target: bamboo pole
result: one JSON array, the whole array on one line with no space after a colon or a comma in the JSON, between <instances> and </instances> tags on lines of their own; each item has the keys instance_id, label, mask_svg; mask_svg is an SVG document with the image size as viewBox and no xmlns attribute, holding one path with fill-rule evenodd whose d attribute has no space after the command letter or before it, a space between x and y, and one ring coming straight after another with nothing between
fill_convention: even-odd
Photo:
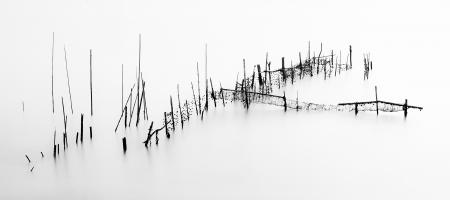
<instances>
[{"instance_id":1,"label":"bamboo pole","mask_svg":"<svg viewBox=\"0 0 450 200\"><path fill-rule=\"evenodd\" d=\"M152 137L151 133L153 126L153 122L152 120L149 130L148 128L148 132L147 139L143 142L146 148L148 148L148 144L151 144L151 135Z\"/></svg>"},{"instance_id":2,"label":"bamboo pole","mask_svg":"<svg viewBox=\"0 0 450 200\"><path fill-rule=\"evenodd\" d=\"M206 87L205 95L206 93L205 98L205 110L207 111L209 106L208 103L209 99L208 101L208 81L207 64L207 44L205 44L205 89Z\"/></svg>"},{"instance_id":3,"label":"bamboo pole","mask_svg":"<svg viewBox=\"0 0 450 200\"><path fill-rule=\"evenodd\" d=\"M377 86L375 86L375 90L376 102L376 108L377 116L379 114L378 103L377 90Z\"/></svg>"},{"instance_id":4,"label":"bamboo pole","mask_svg":"<svg viewBox=\"0 0 450 200\"><path fill-rule=\"evenodd\" d=\"M221 84L220 82L221 92L221 96L223 104L224 108L225 106L225 102L223 93L223 89Z\"/></svg>"},{"instance_id":5,"label":"bamboo pole","mask_svg":"<svg viewBox=\"0 0 450 200\"><path fill-rule=\"evenodd\" d=\"M214 105L216 108L216 97L215 92L213 88L213 85L212 80L210 77L211 91L212 89L211 95L214 101Z\"/></svg>"},{"instance_id":6,"label":"bamboo pole","mask_svg":"<svg viewBox=\"0 0 450 200\"><path fill-rule=\"evenodd\" d=\"M72 99L71 94L70 83L68 70L67 65L67 55L65 45L64 47L65 63L66 70L67 80L69 92L70 101L71 103L71 111L73 115L73 113Z\"/></svg>"},{"instance_id":7,"label":"bamboo pole","mask_svg":"<svg viewBox=\"0 0 450 200\"><path fill-rule=\"evenodd\" d=\"M81 114L81 126L80 130L81 128L80 133L80 142L83 143L83 118L84 116L82 112Z\"/></svg>"},{"instance_id":8,"label":"bamboo pole","mask_svg":"<svg viewBox=\"0 0 450 200\"><path fill-rule=\"evenodd\" d=\"M181 123L182 129L184 128L183 116L183 112L182 111L180 98L179 91L179 84L177 84L177 89L178 103L179 111L180 115L179 115Z\"/></svg>"},{"instance_id":9,"label":"bamboo pole","mask_svg":"<svg viewBox=\"0 0 450 200\"><path fill-rule=\"evenodd\" d=\"M284 57L280 58L282 59L282 70L281 68L282 72L282 76L284 83L286 81L285 66L284 58L285 59Z\"/></svg>"},{"instance_id":10,"label":"bamboo pole","mask_svg":"<svg viewBox=\"0 0 450 200\"><path fill-rule=\"evenodd\" d=\"M172 124L172 126L175 133L175 127L174 114L173 107L172 96L170 96L170 100L171 110Z\"/></svg>"},{"instance_id":11,"label":"bamboo pole","mask_svg":"<svg viewBox=\"0 0 450 200\"><path fill-rule=\"evenodd\" d=\"M190 118L189 107L188 102L186 99L185 102L186 100L185 104L187 115L187 119L189 122Z\"/></svg>"},{"instance_id":12,"label":"bamboo pole","mask_svg":"<svg viewBox=\"0 0 450 200\"><path fill-rule=\"evenodd\" d=\"M29 157L27 157L29 156L25 154L25 156L27 159L30 164L31 162L31 161Z\"/></svg>"},{"instance_id":13,"label":"bamboo pole","mask_svg":"<svg viewBox=\"0 0 450 200\"><path fill-rule=\"evenodd\" d=\"M121 98L122 102L122 106L121 108L122 112L124 108L123 100L123 63L121 68L122 70L121 78L122 92L122 100Z\"/></svg>"},{"instance_id":14,"label":"bamboo pole","mask_svg":"<svg viewBox=\"0 0 450 200\"><path fill-rule=\"evenodd\" d=\"M165 111L164 113L164 120L165 126L164 124L166 136L169 140L170 136L168 129L167 116Z\"/></svg>"},{"instance_id":15,"label":"bamboo pole","mask_svg":"<svg viewBox=\"0 0 450 200\"><path fill-rule=\"evenodd\" d=\"M140 73L141 65L141 34L139 34L139 47L138 64L138 69L137 86L137 99L140 99L139 94L140 96L140 87L141 71ZM141 110L141 106L138 101L137 110L137 119L136 127L137 125L139 120L140 108Z\"/></svg>"},{"instance_id":16,"label":"bamboo pole","mask_svg":"<svg viewBox=\"0 0 450 200\"><path fill-rule=\"evenodd\" d=\"M301 79L303 74L303 69L301 56L301 52L299 52L299 64L300 70L299 75L299 79Z\"/></svg>"},{"instance_id":17,"label":"bamboo pole","mask_svg":"<svg viewBox=\"0 0 450 200\"><path fill-rule=\"evenodd\" d=\"M198 115L198 109L195 95L194 88L192 81L191 80L191 85L193 97L194 103L195 107L194 105L196 111L197 117Z\"/></svg>"},{"instance_id":18,"label":"bamboo pole","mask_svg":"<svg viewBox=\"0 0 450 200\"><path fill-rule=\"evenodd\" d=\"M200 87L199 83L200 84L199 74L198 61L197 63L197 72L198 86L197 84L198 88L198 111L200 115L201 112L201 96Z\"/></svg>"},{"instance_id":19,"label":"bamboo pole","mask_svg":"<svg viewBox=\"0 0 450 200\"><path fill-rule=\"evenodd\" d=\"M320 45L320 50L319 55L317 59L317 76L319 74L320 64L320 59L322 51L322 42Z\"/></svg>"},{"instance_id":20,"label":"bamboo pole","mask_svg":"<svg viewBox=\"0 0 450 200\"><path fill-rule=\"evenodd\" d=\"M91 118L93 115L93 97L92 92L93 94L92 89L92 49L90 49L90 92L91 108Z\"/></svg>"},{"instance_id":21,"label":"bamboo pole","mask_svg":"<svg viewBox=\"0 0 450 200\"><path fill-rule=\"evenodd\" d=\"M53 31L52 38L52 54L51 58L52 74L52 80L51 78L52 82L52 107L53 115L55 110L54 107L54 33Z\"/></svg>"},{"instance_id":22,"label":"bamboo pole","mask_svg":"<svg viewBox=\"0 0 450 200\"><path fill-rule=\"evenodd\" d=\"M352 67L352 47L350 44L349 48L350 56L350 67Z\"/></svg>"}]
</instances>

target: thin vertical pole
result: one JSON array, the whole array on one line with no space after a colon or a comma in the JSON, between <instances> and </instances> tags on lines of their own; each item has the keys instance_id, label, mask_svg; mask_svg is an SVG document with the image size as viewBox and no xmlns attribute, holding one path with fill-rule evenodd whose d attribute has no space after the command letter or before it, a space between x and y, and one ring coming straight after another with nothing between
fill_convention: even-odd
<instances>
[{"instance_id":1,"label":"thin vertical pole","mask_svg":"<svg viewBox=\"0 0 450 200\"><path fill-rule=\"evenodd\" d=\"M206 91L205 95L206 94L205 99L206 103L205 101L205 109L208 110L208 81L207 66L207 44L205 44L205 85Z\"/></svg>"},{"instance_id":2,"label":"thin vertical pole","mask_svg":"<svg viewBox=\"0 0 450 200\"><path fill-rule=\"evenodd\" d=\"M54 33L53 31L52 38L52 54L51 58L52 60L51 59L52 71L52 110L54 114L54 111L54 84Z\"/></svg>"},{"instance_id":3,"label":"thin vertical pole","mask_svg":"<svg viewBox=\"0 0 450 200\"><path fill-rule=\"evenodd\" d=\"M180 116L179 114L181 123L182 126L182 130L184 128L183 115L182 111L180 98L179 91L179 84L177 84L177 93L179 108Z\"/></svg>"},{"instance_id":4,"label":"thin vertical pole","mask_svg":"<svg viewBox=\"0 0 450 200\"><path fill-rule=\"evenodd\" d=\"M90 92L91 108L91 116L93 116L93 102L92 87L92 49L90 49Z\"/></svg>"},{"instance_id":5,"label":"thin vertical pole","mask_svg":"<svg viewBox=\"0 0 450 200\"><path fill-rule=\"evenodd\" d=\"M64 45L65 62L66 70L67 80L69 92L70 101L71 103L71 111L73 115L73 110L72 101L71 94L70 83L68 70L67 65L67 60L66 49Z\"/></svg>"},{"instance_id":6,"label":"thin vertical pole","mask_svg":"<svg viewBox=\"0 0 450 200\"><path fill-rule=\"evenodd\" d=\"M193 83L191 81L191 85L193 97L195 108L197 116L198 114L198 110L197 103L195 95Z\"/></svg>"},{"instance_id":7,"label":"thin vertical pole","mask_svg":"<svg viewBox=\"0 0 450 200\"><path fill-rule=\"evenodd\" d=\"M121 108L122 112L124 107L123 102L123 63L122 65L122 75L121 79L122 87L122 110Z\"/></svg>"},{"instance_id":8,"label":"thin vertical pole","mask_svg":"<svg viewBox=\"0 0 450 200\"><path fill-rule=\"evenodd\" d=\"M377 91L377 86L375 86L375 90L376 100L376 110L378 116L379 113L378 104Z\"/></svg>"},{"instance_id":9,"label":"thin vertical pole","mask_svg":"<svg viewBox=\"0 0 450 200\"><path fill-rule=\"evenodd\" d=\"M197 64L197 70L198 86L198 105L199 109L198 111L200 115L202 109L201 108L201 98L200 87L199 83L200 84L199 78L199 74L198 61Z\"/></svg>"}]
</instances>

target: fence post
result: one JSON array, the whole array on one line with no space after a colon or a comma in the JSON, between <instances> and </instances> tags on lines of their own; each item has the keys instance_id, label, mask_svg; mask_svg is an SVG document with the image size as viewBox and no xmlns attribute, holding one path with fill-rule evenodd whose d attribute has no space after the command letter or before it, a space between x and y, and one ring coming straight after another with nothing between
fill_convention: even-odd
<instances>
[{"instance_id":1,"label":"fence post","mask_svg":"<svg viewBox=\"0 0 450 200\"><path fill-rule=\"evenodd\" d=\"M408 106L407 99L405 99L405 104L403 105L404 115L405 119L407 116L407 112Z\"/></svg>"}]
</instances>

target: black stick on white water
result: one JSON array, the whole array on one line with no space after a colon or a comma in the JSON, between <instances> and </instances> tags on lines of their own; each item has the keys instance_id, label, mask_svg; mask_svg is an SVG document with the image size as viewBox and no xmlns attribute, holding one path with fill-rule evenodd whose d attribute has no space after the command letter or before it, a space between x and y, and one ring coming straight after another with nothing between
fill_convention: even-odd
<instances>
[{"instance_id":1,"label":"black stick on white water","mask_svg":"<svg viewBox=\"0 0 450 200\"><path fill-rule=\"evenodd\" d=\"M134 84L133 86L127 100L125 104L125 106L122 110L121 115L118 121L116 126L115 131L116 132L121 120L125 113L125 115L124 124L126 128L127 124L127 115L128 109L127 105L129 100L131 99L132 95L132 89L134 88Z\"/></svg>"},{"instance_id":2,"label":"black stick on white water","mask_svg":"<svg viewBox=\"0 0 450 200\"><path fill-rule=\"evenodd\" d=\"M83 137L84 139L83 134L83 130L84 132L83 127L83 120L84 116L82 112L81 114L81 118L80 133L80 142L83 143Z\"/></svg>"},{"instance_id":3,"label":"black stick on white water","mask_svg":"<svg viewBox=\"0 0 450 200\"><path fill-rule=\"evenodd\" d=\"M29 156L25 154L25 156L27 159L30 164L31 162L31 161L29 157L27 157Z\"/></svg>"},{"instance_id":4,"label":"black stick on white water","mask_svg":"<svg viewBox=\"0 0 450 200\"><path fill-rule=\"evenodd\" d=\"M152 120L150 127L148 131L147 138L143 143L144 143L145 147L148 147L148 145L151 141L150 142L151 138L152 135L151 134L153 126L153 122Z\"/></svg>"},{"instance_id":5,"label":"black stick on white water","mask_svg":"<svg viewBox=\"0 0 450 200\"><path fill-rule=\"evenodd\" d=\"M90 49L90 95L91 111L91 116L93 116L93 98L92 83L93 82L92 79L92 49Z\"/></svg>"},{"instance_id":6,"label":"black stick on white water","mask_svg":"<svg viewBox=\"0 0 450 200\"><path fill-rule=\"evenodd\" d=\"M186 100L185 104L187 115L187 120L189 121L190 120L190 116L188 104L188 101Z\"/></svg>"},{"instance_id":7,"label":"black stick on white water","mask_svg":"<svg viewBox=\"0 0 450 200\"><path fill-rule=\"evenodd\" d=\"M52 110L54 114L54 33L53 31L52 38L52 54L51 58L52 74Z\"/></svg>"},{"instance_id":8,"label":"black stick on white water","mask_svg":"<svg viewBox=\"0 0 450 200\"><path fill-rule=\"evenodd\" d=\"M173 105L172 96L170 96L170 100L171 110L172 123L173 131L175 131L175 125L174 116Z\"/></svg>"},{"instance_id":9,"label":"black stick on white water","mask_svg":"<svg viewBox=\"0 0 450 200\"><path fill-rule=\"evenodd\" d=\"M212 80L210 77L211 90L211 92L212 90L211 95L214 101L214 105L216 108L216 97L215 92L213 88L213 85Z\"/></svg>"},{"instance_id":10,"label":"black stick on white water","mask_svg":"<svg viewBox=\"0 0 450 200\"><path fill-rule=\"evenodd\" d=\"M166 136L169 140L170 138L170 134L169 133L167 119L167 115L165 111L164 113L164 124Z\"/></svg>"},{"instance_id":11,"label":"black stick on white water","mask_svg":"<svg viewBox=\"0 0 450 200\"><path fill-rule=\"evenodd\" d=\"M208 98L208 82L207 65L207 44L205 44L205 91L206 89L205 94L206 94L205 97L205 110L207 111L209 107L208 102L209 101Z\"/></svg>"},{"instance_id":12,"label":"black stick on white water","mask_svg":"<svg viewBox=\"0 0 450 200\"><path fill-rule=\"evenodd\" d=\"M220 91L223 104L224 108L225 106L225 101L223 93L223 89L221 83L220 84L221 90Z\"/></svg>"},{"instance_id":13,"label":"black stick on white water","mask_svg":"<svg viewBox=\"0 0 450 200\"><path fill-rule=\"evenodd\" d=\"M64 48L65 61L66 73L67 79L69 94L71 106L71 111L73 115L73 106L71 94L70 83L69 74L67 64L68 66L67 61L67 55L65 45Z\"/></svg>"},{"instance_id":14,"label":"black stick on white water","mask_svg":"<svg viewBox=\"0 0 450 200\"><path fill-rule=\"evenodd\" d=\"M196 99L194 89L193 83L191 81L191 85L193 97L195 108L197 116L198 114L197 102Z\"/></svg>"},{"instance_id":15,"label":"black stick on white water","mask_svg":"<svg viewBox=\"0 0 450 200\"><path fill-rule=\"evenodd\" d=\"M201 98L200 87L199 74L198 61L197 63L197 72L198 86L197 84L198 90L198 112L200 115L201 111Z\"/></svg>"},{"instance_id":16,"label":"black stick on white water","mask_svg":"<svg viewBox=\"0 0 450 200\"><path fill-rule=\"evenodd\" d=\"M181 122L182 130L184 127L183 117L183 113L182 111L180 98L179 91L179 84L177 84L178 103L179 105L178 104L179 108L179 117Z\"/></svg>"},{"instance_id":17,"label":"black stick on white water","mask_svg":"<svg viewBox=\"0 0 450 200\"><path fill-rule=\"evenodd\" d=\"M122 139L123 148L123 152L126 153L127 149L126 139L124 136Z\"/></svg>"},{"instance_id":18,"label":"black stick on white water","mask_svg":"<svg viewBox=\"0 0 450 200\"><path fill-rule=\"evenodd\" d=\"M123 63L121 68L122 70L121 78L121 82L122 88L121 86L122 90L122 100L121 98L122 102L122 108L121 106L122 113L124 108L123 99Z\"/></svg>"}]
</instances>

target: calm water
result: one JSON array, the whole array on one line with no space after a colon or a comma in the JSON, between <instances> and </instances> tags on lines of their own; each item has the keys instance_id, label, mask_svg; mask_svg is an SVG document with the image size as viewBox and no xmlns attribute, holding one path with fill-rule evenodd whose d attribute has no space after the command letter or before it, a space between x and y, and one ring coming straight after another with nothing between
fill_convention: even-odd
<instances>
[{"instance_id":1,"label":"calm water","mask_svg":"<svg viewBox=\"0 0 450 200\"><path fill-rule=\"evenodd\" d=\"M450 182L450 141L446 103L449 102L446 57L446 48L449 42L442 11L449 6L438 4L420 5L416 3L398 19L396 9L403 6L395 3L391 9L375 4L365 12L340 13L366 7L353 3L332 4L324 10L340 22L326 27L319 25L328 22L329 16L318 16L317 23L304 20L322 6L318 4L266 3L256 6L251 3L224 5L207 4L202 7L165 4L83 3L68 5L52 2L33 5L37 10L20 9L22 3L6 2L5 16L12 20L4 23L8 30L0 34L1 97L0 104L0 199L100 199L147 198L168 199L272 199L281 197L285 199L447 199ZM136 77L138 33L142 33L142 69L147 85L150 118L160 127L164 111L170 110L169 95L176 95L176 85L180 84L181 99L192 98L190 82L196 82L196 62L199 61L200 73L204 73L204 43L208 42L208 72L218 89L220 84L231 88L237 74L242 78L242 58L246 59L248 75L255 64L264 64L266 50L274 66L280 66L281 56L285 56L288 64L298 62L298 50L306 57L308 39L317 55L322 41L326 52L342 50L343 60L351 43L354 50L354 69L324 82L321 78L306 79L284 89L289 99L295 99L297 92L302 101L331 104L359 100L374 100L374 85L378 86L379 99L402 103L406 97L409 104L425 107L423 111L411 111L405 121L402 113L361 113L356 118L352 112L283 112L282 108L253 104L247 112L241 104L229 104L210 110L203 121L194 116L181 131L179 127L169 141L160 134L160 143L147 149L143 145L150 122L146 121L136 128L114 130L121 109L121 64L124 64L124 87L127 94ZM55 161L52 157L53 131L57 130L57 142L61 143L63 127L61 97L63 97L68 115L69 150L63 151ZM51 31L56 33L55 54L55 115L51 111ZM94 140L85 139L83 144L75 145L74 140L80 125L80 113L85 113L85 133L92 124L94 131ZM89 117L89 51L93 48L94 116ZM67 49L74 114L70 110L64 62L64 44ZM368 81L363 81L363 53L370 53L375 67ZM422 8L431 12L423 19L414 15ZM128 151L123 155L121 139L127 137ZM236 8L235 15L231 16L221 8ZM272 9L287 10L274 16L268 14ZM296 6L304 8L300 17L294 14ZM176 17L166 13L169 8L179 12ZM310 29L292 27L300 21ZM30 155L32 163L28 164L24 154ZM377 16L378 10L384 11L385 15ZM271 27L263 30L251 27ZM46 3L55 9L47 10ZM414 29L419 24L425 29Z\"/></svg>"}]
</instances>

